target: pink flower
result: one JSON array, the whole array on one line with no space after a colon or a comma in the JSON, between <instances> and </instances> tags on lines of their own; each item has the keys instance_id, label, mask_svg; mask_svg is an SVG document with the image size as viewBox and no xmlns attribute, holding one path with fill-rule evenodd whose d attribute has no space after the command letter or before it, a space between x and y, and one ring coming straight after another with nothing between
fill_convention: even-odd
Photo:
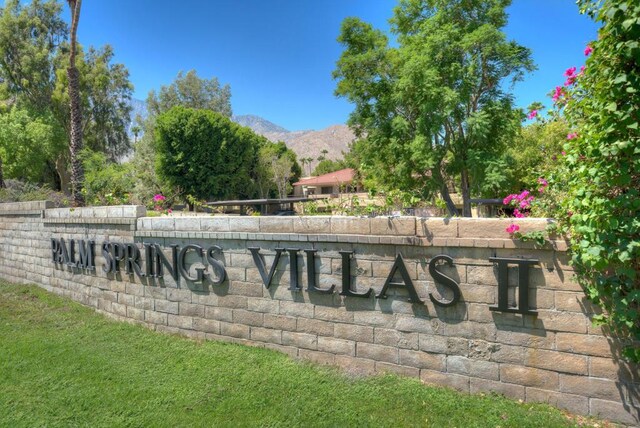
<instances>
[{"instance_id":1,"label":"pink flower","mask_svg":"<svg viewBox=\"0 0 640 428\"><path fill-rule=\"evenodd\" d=\"M567 77L572 77L574 76L576 71L576 66L568 68L564 73L564 76Z\"/></svg>"},{"instance_id":2,"label":"pink flower","mask_svg":"<svg viewBox=\"0 0 640 428\"><path fill-rule=\"evenodd\" d=\"M511 194L504 198L503 203L505 205L509 205L510 203L516 196L515 194Z\"/></svg>"},{"instance_id":3,"label":"pink flower","mask_svg":"<svg viewBox=\"0 0 640 428\"><path fill-rule=\"evenodd\" d=\"M524 218L525 216L518 208L514 209L514 216L517 218Z\"/></svg>"},{"instance_id":4,"label":"pink flower","mask_svg":"<svg viewBox=\"0 0 640 428\"><path fill-rule=\"evenodd\" d=\"M172 213L172 209L167 209L167 214L171 214Z\"/></svg>"},{"instance_id":5,"label":"pink flower","mask_svg":"<svg viewBox=\"0 0 640 428\"><path fill-rule=\"evenodd\" d=\"M161 202L165 200L167 198L161 194L155 194L153 198L154 202Z\"/></svg>"},{"instance_id":6,"label":"pink flower","mask_svg":"<svg viewBox=\"0 0 640 428\"><path fill-rule=\"evenodd\" d=\"M512 224L506 228L506 232L512 235L520 229L518 225L514 224Z\"/></svg>"},{"instance_id":7,"label":"pink flower","mask_svg":"<svg viewBox=\"0 0 640 428\"><path fill-rule=\"evenodd\" d=\"M545 189L548 185L548 181L541 177L536 181L542 186L538 189L539 193L543 193Z\"/></svg>"},{"instance_id":8,"label":"pink flower","mask_svg":"<svg viewBox=\"0 0 640 428\"><path fill-rule=\"evenodd\" d=\"M532 110L527 116L528 119L532 119L536 117L538 113L538 111L536 110Z\"/></svg>"},{"instance_id":9,"label":"pink flower","mask_svg":"<svg viewBox=\"0 0 640 428\"><path fill-rule=\"evenodd\" d=\"M582 65L580 69L580 71L579 75L583 74L584 73L586 69L585 65Z\"/></svg>"},{"instance_id":10,"label":"pink flower","mask_svg":"<svg viewBox=\"0 0 640 428\"><path fill-rule=\"evenodd\" d=\"M573 85L576 81L577 76L569 76L563 85L567 87Z\"/></svg>"},{"instance_id":11,"label":"pink flower","mask_svg":"<svg viewBox=\"0 0 640 428\"><path fill-rule=\"evenodd\" d=\"M565 153L567 152L563 151L561 152L562 156L565 156L567 154Z\"/></svg>"},{"instance_id":12,"label":"pink flower","mask_svg":"<svg viewBox=\"0 0 640 428\"><path fill-rule=\"evenodd\" d=\"M572 140L576 138L578 137L576 136L578 136L576 132L572 132L574 133L570 133L567 135L567 139L570 140Z\"/></svg>"},{"instance_id":13,"label":"pink flower","mask_svg":"<svg viewBox=\"0 0 640 428\"><path fill-rule=\"evenodd\" d=\"M591 46L592 45L587 45L587 46L584 51L584 55L587 56L588 56L592 53L593 49Z\"/></svg>"},{"instance_id":14,"label":"pink flower","mask_svg":"<svg viewBox=\"0 0 640 428\"><path fill-rule=\"evenodd\" d=\"M552 97L552 98L554 102L557 102L559 98L563 95L563 88L560 86L556 86L554 93Z\"/></svg>"}]
</instances>

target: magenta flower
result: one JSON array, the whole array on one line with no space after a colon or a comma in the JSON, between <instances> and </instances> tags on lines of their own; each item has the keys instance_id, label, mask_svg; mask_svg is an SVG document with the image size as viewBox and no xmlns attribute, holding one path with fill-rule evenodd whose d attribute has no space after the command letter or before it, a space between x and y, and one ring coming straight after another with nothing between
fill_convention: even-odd
<instances>
[{"instance_id":1,"label":"magenta flower","mask_svg":"<svg viewBox=\"0 0 640 428\"><path fill-rule=\"evenodd\" d=\"M554 93L552 97L553 101L556 102L557 102L559 98L563 95L563 88L560 86L556 86Z\"/></svg>"},{"instance_id":2,"label":"magenta flower","mask_svg":"<svg viewBox=\"0 0 640 428\"><path fill-rule=\"evenodd\" d=\"M510 203L516 196L515 194L511 194L504 198L503 203L505 205L509 205Z\"/></svg>"},{"instance_id":3,"label":"magenta flower","mask_svg":"<svg viewBox=\"0 0 640 428\"><path fill-rule=\"evenodd\" d=\"M564 73L565 78L566 77L570 77L574 76L576 71L576 66L568 68Z\"/></svg>"},{"instance_id":4,"label":"magenta flower","mask_svg":"<svg viewBox=\"0 0 640 428\"><path fill-rule=\"evenodd\" d=\"M572 140L578 137L577 133L575 132L571 133L570 132L567 136L568 141L569 140Z\"/></svg>"},{"instance_id":5,"label":"magenta flower","mask_svg":"<svg viewBox=\"0 0 640 428\"><path fill-rule=\"evenodd\" d=\"M567 154L565 153L567 152L563 151L561 152L562 156L565 156Z\"/></svg>"},{"instance_id":6,"label":"magenta flower","mask_svg":"<svg viewBox=\"0 0 640 428\"><path fill-rule=\"evenodd\" d=\"M572 86L576 81L577 75L572 76L568 77L564 84L564 86Z\"/></svg>"},{"instance_id":7,"label":"magenta flower","mask_svg":"<svg viewBox=\"0 0 640 428\"><path fill-rule=\"evenodd\" d=\"M514 224L512 224L506 228L506 232L512 235L520 229L518 225Z\"/></svg>"},{"instance_id":8,"label":"magenta flower","mask_svg":"<svg viewBox=\"0 0 640 428\"><path fill-rule=\"evenodd\" d=\"M154 202L161 202L165 200L167 198L161 194L155 194L153 198Z\"/></svg>"},{"instance_id":9,"label":"magenta flower","mask_svg":"<svg viewBox=\"0 0 640 428\"><path fill-rule=\"evenodd\" d=\"M537 110L532 110L527 116L528 119L533 119L537 116L538 112Z\"/></svg>"},{"instance_id":10,"label":"magenta flower","mask_svg":"<svg viewBox=\"0 0 640 428\"><path fill-rule=\"evenodd\" d=\"M519 210L520 209L516 209L518 208L514 209L514 216L517 218L524 218L525 216L526 215Z\"/></svg>"},{"instance_id":11,"label":"magenta flower","mask_svg":"<svg viewBox=\"0 0 640 428\"><path fill-rule=\"evenodd\" d=\"M548 184L547 180L543 179L545 178L539 177L541 178L538 178L537 182L543 186L547 186Z\"/></svg>"},{"instance_id":12,"label":"magenta flower","mask_svg":"<svg viewBox=\"0 0 640 428\"><path fill-rule=\"evenodd\" d=\"M583 74L584 73L586 69L585 65L582 65L580 69L580 71L579 75Z\"/></svg>"},{"instance_id":13,"label":"magenta flower","mask_svg":"<svg viewBox=\"0 0 640 428\"><path fill-rule=\"evenodd\" d=\"M587 45L587 46L584 51L584 55L587 56L588 56L592 53L593 49L591 46L592 45Z\"/></svg>"},{"instance_id":14,"label":"magenta flower","mask_svg":"<svg viewBox=\"0 0 640 428\"><path fill-rule=\"evenodd\" d=\"M167 209L167 214L171 214L173 212L172 209Z\"/></svg>"}]
</instances>

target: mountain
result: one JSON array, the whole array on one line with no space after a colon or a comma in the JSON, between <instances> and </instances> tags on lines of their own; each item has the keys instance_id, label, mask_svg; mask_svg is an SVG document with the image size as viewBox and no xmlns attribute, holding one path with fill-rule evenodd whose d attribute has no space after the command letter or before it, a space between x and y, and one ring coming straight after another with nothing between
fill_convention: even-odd
<instances>
[{"instance_id":1,"label":"mountain","mask_svg":"<svg viewBox=\"0 0 640 428\"><path fill-rule=\"evenodd\" d=\"M309 157L314 159L311 163L311 171L318 164L317 158L322 155L322 150L327 150L326 158L335 160L343 158L343 152L348 152L350 143L356 138L353 132L345 125L340 124L330 126L322 130L313 130L289 131L278 125L258 116L250 115L243 116L234 116L233 120L240 125L249 127L255 132L274 142L281 141L285 142L288 147L296 153L298 160ZM309 167L305 166L305 173L309 171Z\"/></svg>"},{"instance_id":2,"label":"mountain","mask_svg":"<svg viewBox=\"0 0 640 428\"><path fill-rule=\"evenodd\" d=\"M273 123L259 116L253 115L243 115L235 116L235 114L232 118L232 122L233 121L240 125L251 128L255 132L263 136L266 133L288 133L289 131L284 128Z\"/></svg>"}]
</instances>

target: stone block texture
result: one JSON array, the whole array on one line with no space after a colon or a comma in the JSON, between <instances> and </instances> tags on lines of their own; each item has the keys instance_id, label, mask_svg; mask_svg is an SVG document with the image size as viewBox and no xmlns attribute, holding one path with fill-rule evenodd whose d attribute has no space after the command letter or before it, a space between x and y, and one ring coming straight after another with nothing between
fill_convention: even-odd
<instances>
[{"instance_id":1,"label":"stone block texture","mask_svg":"<svg viewBox=\"0 0 640 428\"><path fill-rule=\"evenodd\" d=\"M563 241L552 241L540 249L510 239L505 230L511 219L491 219L303 217L241 217L207 216L145 217L144 207L127 206L79 208L55 208L47 201L0 204L0 278L19 283L32 283L77 301L111 317L143 323L160 332L179 333L192 338L221 340L278 350L291 356L339 366L349 372L361 374L392 372L472 393L494 391L529 402L546 402L579 414L598 416L631 425L640 425L640 368L620 361L618 344L589 321L596 311L573 280ZM192 243L206 250L200 255L194 246L184 254L186 275L196 280L175 279L166 268L161 279L126 273L124 261L116 275L103 273L102 243L107 241L137 248L145 260L145 244L157 244L170 262L173 244L181 249ZM489 257L538 258L539 264L530 269L529 301L538 315L525 315L492 311L497 302L498 269ZM59 265L52 260L52 239L95 241L95 271ZM439 264L438 270L458 282L462 299L452 307L435 306L429 296L447 300L447 291L429 272L429 260L440 254L451 256L453 265ZM197 280L199 273L212 274L207 255L218 261L226 269L225 281ZM421 302L412 302L401 270L390 275L398 254L402 255L407 274ZM279 250L280 255L267 288L249 248L258 248L267 277ZM509 306L518 303L517 270L509 269ZM521 230L543 230L551 219L519 219ZM353 293L372 293L367 297L345 296L341 280L349 274ZM387 280L386 298L377 298ZM311 253L315 276L308 276ZM212 246L220 248L210 253L205 252ZM313 286L326 292L313 292Z\"/></svg>"}]
</instances>

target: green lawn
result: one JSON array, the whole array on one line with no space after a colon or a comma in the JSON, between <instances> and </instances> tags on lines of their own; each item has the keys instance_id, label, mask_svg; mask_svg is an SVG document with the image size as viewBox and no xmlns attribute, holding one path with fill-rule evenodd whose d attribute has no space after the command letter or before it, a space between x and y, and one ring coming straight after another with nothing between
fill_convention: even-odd
<instances>
[{"instance_id":1,"label":"green lawn","mask_svg":"<svg viewBox=\"0 0 640 428\"><path fill-rule=\"evenodd\" d=\"M293 360L282 354L268 350L215 342L199 342L153 332L141 327L112 321L74 302L57 297L34 286L14 285L0 282L0 426L16 427L21 426L133 426L356 426L547 427L576 426L563 413L548 406L524 404L496 396L467 396L447 389L426 387L416 380L390 376L352 379L333 370Z\"/></svg>"}]
</instances>

